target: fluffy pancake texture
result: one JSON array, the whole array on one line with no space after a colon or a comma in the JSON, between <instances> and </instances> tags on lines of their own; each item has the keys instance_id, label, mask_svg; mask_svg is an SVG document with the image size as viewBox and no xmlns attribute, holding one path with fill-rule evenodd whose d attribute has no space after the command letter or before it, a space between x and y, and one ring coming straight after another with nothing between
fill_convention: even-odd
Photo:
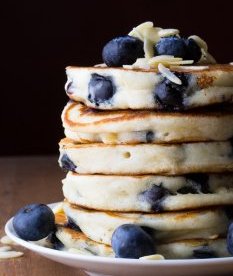
<instances>
[{"instance_id":1,"label":"fluffy pancake texture","mask_svg":"<svg viewBox=\"0 0 233 276\"><path fill-rule=\"evenodd\" d=\"M147 111L134 111L130 110L112 111L100 111L89 108L79 103L69 102L64 109L62 115L62 119L65 130L66 137L70 138L76 141L83 143L103 142L108 144L133 143L144 143L148 142L159 143L185 142L200 141L216 141L227 140L233 136L233 111L228 108L224 111L219 109L206 112L206 111L182 113L170 113Z\"/></svg>"},{"instance_id":2,"label":"fluffy pancake texture","mask_svg":"<svg viewBox=\"0 0 233 276\"><path fill-rule=\"evenodd\" d=\"M78 144L69 139L63 139L60 143L60 157L59 162L61 167L64 167L64 158L69 161L72 166L71 170L81 174L120 174L124 175L143 174L166 174L170 175L200 172L228 172L233 171L233 161L232 146L231 142L213 142L191 143L187 143L172 145L143 144L131 145L120 145L92 144Z\"/></svg>"},{"instance_id":3,"label":"fluffy pancake texture","mask_svg":"<svg viewBox=\"0 0 233 276\"><path fill-rule=\"evenodd\" d=\"M115 38L105 45L102 56L104 63L91 67L66 67L67 81L65 89L70 100L62 111L62 122L66 138L59 142L60 151L59 164L68 173L63 181L63 192L65 199L63 205L63 222L57 221L56 237L64 244L63 250L73 251L80 254L115 257L114 249L118 257L127 257L125 253L118 253L119 246L123 244L129 246L129 256L136 248L130 241L138 242L137 248L141 249L142 240L135 233L137 227L119 227L125 224L136 224L152 237L148 241L154 253L162 255L165 259L210 258L229 256L226 239L227 232L232 216L229 205L233 205L233 104L233 66L229 64L216 64L215 60L208 52L208 45L199 36L181 37L178 29L165 29L154 27L153 22L145 22L136 27L125 37ZM129 51L125 45L131 40L140 48L140 54ZM113 249L111 245L112 235L117 228L121 236L115 233Z\"/></svg>"},{"instance_id":4,"label":"fluffy pancake texture","mask_svg":"<svg viewBox=\"0 0 233 276\"><path fill-rule=\"evenodd\" d=\"M159 107L154 98L154 90L164 78L156 70L145 70L141 69L131 70L120 68L75 67L68 67L66 70L68 80L66 86L67 95L72 99L76 101L83 102L85 105L99 109L158 109ZM209 65L203 69L197 66L193 66L188 69L185 66L182 70L182 66L173 70L177 72L181 72L187 76L189 84L187 93L184 97L184 108L188 109L196 107L210 105L218 103L229 102L233 102L233 66L229 65ZM102 103L97 104L91 101L89 97L88 87L93 74L97 74L104 77L111 79L116 91L111 99Z\"/></svg>"},{"instance_id":5,"label":"fluffy pancake texture","mask_svg":"<svg viewBox=\"0 0 233 276\"><path fill-rule=\"evenodd\" d=\"M160 244L156 245L157 250L157 254L160 254L166 258L164 259L186 259L197 258L199 252L200 257L202 253L206 253L210 252L216 257L225 257L229 256L226 246L226 239L215 239L211 240L199 239L194 240L187 240L168 243ZM74 230L67 227L58 227L56 234L57 238L65 245L63 250L68 251L73 249L77 249L78 253L82 253L86 255L91 255L107 257L114 257L115 255L111 247L107 245L93 241L85 236L82 232L78 232Z\"/></svg>"},{"instance_id":6,"label":"fluffy pancake texture","mask_svg":"<svg viewBox=\"0 0 233 276\"><path fill-rule=\"evenodd\" d=\"M175 176L173 177L152 175L136 176L81 175L70 172L63 181L63 193L65 197L70 203L91 209L99 210L118 211L128 212L133 211L148 212L169 211L200 208L208 206L228 205L233 203L233 174L225 174Z\"/></svg>"},{"instance_id":7,"label":"fluffy pancake texture","mask_svg":"<svg viewBox=\"0 0 233 276\"><path fill-rule=\"evenodd\" d=\"M78 207L65 202L64 205L64 211L67 217L71 218L74 223L78 225L84 234L90 239L107 245L111 245L111 238L113 233L116 228L123 224L133 223L142 226L150 227L156 241L157 239L160 243L176 241L188 239L208 239L215 238L219 236L225 236L227 227L229 223L229 220L224 210L220 208L215 208L202 210L182 212L172 212L156 214L130 213L106 212L100 212L93 210L89 210Z\"/></svg>"},{"instance_id":8,"label":"fluffy pancake texture","mask_svg":"<svg viewBox=\"0 0 233 276\"><path fill-rule=\"evenodd\" d=\"M222 257L229 256L226 246L226 240L223 238L218 238L216 239L204 239L184 240L161 244L156 241L156 248L157 254L161 254L167 259L178 259L197 258L198 256L202 256L202 254L212 254L213 257ZM61 241L64 246L62 250L86 255L90 255L108 257L114 257L115 255L111 247L102 243L96 242L90 239L81 232L71 228L67 224L67 219L63 213L57 213L56 216L57 229L56 233L56 237ZM77 252L74 250L78 250Z\"/></svg>"}]
</instances>

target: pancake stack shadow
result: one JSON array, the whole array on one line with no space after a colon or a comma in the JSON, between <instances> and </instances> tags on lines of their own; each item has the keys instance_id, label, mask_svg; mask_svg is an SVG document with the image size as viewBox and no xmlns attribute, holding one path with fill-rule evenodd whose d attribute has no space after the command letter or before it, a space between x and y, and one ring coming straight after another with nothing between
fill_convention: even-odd
<instances>
[{"instance_id":1,"label":"pancake stack shadow","mask_svg":"<svg viewBox=\"0 0 233 276\"><path fill-rule=\"evenodd\" d=\"M163 89L165 78L155 71L137 70L128 70L121 68L89 68L67 67L68 80L65 91L70 98L62 113L62 120L66 137L60 141L60 154L59 165L68 172L63 184L64 202L63 206L64 214L57 214L57 237L67 249L75 248L85 254L111 257L115 256L111 244L112 233L122 224L136 224L147 230L156 245L156 253L163 255L167 259L192 258L209 258L229 256L227 249L226 238L227 229L232 217L229 209L233 203L233 149L231 139L233 135L233 113L231 105L226 105L233 99L233 66L213 65L201 69L179 70L178 75L187 82L182 92L182 103L173 100L162 102L155 96L156 90Z\"/></svg>"}]
</instances>

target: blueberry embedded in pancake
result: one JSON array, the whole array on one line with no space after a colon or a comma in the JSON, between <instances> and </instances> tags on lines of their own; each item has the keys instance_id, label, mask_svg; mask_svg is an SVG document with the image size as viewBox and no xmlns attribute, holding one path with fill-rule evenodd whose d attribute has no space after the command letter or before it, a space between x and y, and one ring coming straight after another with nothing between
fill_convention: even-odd
<instances>
[{"instance_id":1,"label":"blueberry embedded in pancake","mask_svg":"<svg viewBox=\"0 0 233 276\"><path fill-rule=\"evenodd\" d=\"M67 220L68 220L66 224L64 225L67 227L74 230L81 232L81 230L79 226L71 219L73 218L68 217Z\"/></svg>"},{"instance_id":2,"label":"blueberry embedded in pancake","mask_svg":"<svg viewBox=\"0 0 233 276\"><path fill-rule=\"evenodd\" d=\"M97 242L103 243L107 245L111 245L111 238L114 231L120 226L124 224L134 224L151 228L153 231L153 238L161 243L176 241L187 239L208 239L214 236L219 237L226 236L227 229L229 221L223 209L221 208L202 209L194 211L170 212L155 214L135 213L103 211L89 210L72 205L65 201L64 206L64 210L65 214L73 219L87 237ZM208 228L206 224L208 221Z\"/></svg>"},{"instance_id":3,"label":"blueberry embedded in pancake","mask_svg":"<svg viewBox=\"0 0 233 276\"><path fill-rule=\"evenodd\" d=\"M160 143L194 142L207 141L222 141L230 139L233 135L233 113L231 107L225 107L224 110L215 108L210 110L200 110L196 112L175 113L146 111L121 110L115 111L103 111L89 108L79 103L69 102L65 107L62 114L62 120L65 131L66 137L81 143L91 143L102 142L108 144L117 144Z\"/></svg>"},{"instance_id":4,"label":"blueberry embedded in pancake","mask_svg":"<svg viewBox=\"0 0 233 276\"><path fill-rule=\"evenodd\" d=\"M149 203L151 206L151 210L155 212L159 212L163 211L163 207L162 203L167 196L171 194L171 192L167 189L163 187L162 188L162 184L158 185L154 185L149 189L143 192L139 195L139 200L145 201Z\"/></svg>"},{"instance_id":5,"label":"blueberry embedded in pancake","mask_svg":"<svg viewBox=\"0 0 233 276\"><path fill-rule=\"evenodd\" d=\"M152 143L154 141L155 137L155 135L153 131L148 131L146 134L146 142L148 143Z\"/></svg>"},{"instance_id":6,"label":"blueberry embedded in pancake","mask_svg":"<svg viewBox=\"0 0 233 276\"><path fill-rule=\"evenodd\" d=\"M157 254L161 254L167 259L189 259L206 256L207 249L215 253L217 257L222 257L229 256L226 245L226 240L223 238L214 238L210 236L206 239L184 239L177 241L166 241L161 242L161 239L157 240L155 231L151 226L143 226L139 227L147 234L146 237L150 244L148 248L156 248ZM60 243L65 246L58 249L60 250L72 252L73 248L78 250L79 254L92 255L110 257L114 257L114 253L112 247L102 243L99 243L89 238L83 233L67 227L65 225L67 220L63 213L59 214L56 214L56 219L57 227L56 236ZM126 236L130 239L135 239L134 231L127 231ZM114 238L118 249L120 241L116 235ZM187 219L187 214L183 213L180 219ZM136 220L131 226L138 228ZM95 227L95 232L99 231L98 222ZM194 257L194 252L198 251L198 256ZM144 252L144 249L140 248L140 253ZM117 257L125 257L126 251L123 255ZM132 256L129 247L128 253ZM133 244L129 244L132 250ZM211 217L209 217L211 223L212 222ZM152 238L153 243L150 242ZM91 212L87 210L88 213ZM111 213L109 213L110 217ZM202 219L208 218L206 217ZM159 227L158 223L157 227Z\"/></svg>"},{"instance_id":7,"label":"blueberry embedded in pancake","mask_svg":"<svg viewBox=\"0 0 233 276\"><path fill-rule=\"evenodd\" d=\"M105 210L123 212L148 212L186 210L201 208L209 206L230 206L223 208L232 210L233 194L233 174L214 174L191 176L168 176L148 175L136 176L102 175L82 175L74 173L68 173L66 177L63 181L63 192L64 196L69 202L86 208L98 210ZM191 177L197 182L191 181L189 177Z\"/></svg>"},{"instance_id":8,"label":"blueberry embedded in pancake","mask_svg":"<svg viewBox=\"0 0 233 276\"><path fill-rule=\"evenodd\" d=\"M94 73L94 74L91 75L91 78L88 87L88 97L89 101L95 103L97 107L100 103L105 103L110 101L116 91L116 88L112 81L111 77L107 76L102 76Z\"/></svg>"},{"instance_id":9,"label":"blueberry embedded in pancake","mask_svg":"<svg viewBox=\"0 0 233 276\"><path fill-rule=\"evenodd\" d=\"M71 160L68 156L69 155L65 154L61 157L60 161L61 167L63 170L68 172L69 171L75 171L76 167L76 166Z\"/></svg>"},{"instance_id":10,"label":"blueberry embedded in pancake","mask_svg":"<svg viewBox=\"0 0 233 276\"><path fill-rule=\"evenodd\" d=\"M162 82L155 87L154 94L155 100L158 104L159 105L159 109L166 111L180 111L184 109L184 99L188 84L188 76L182 73L175 73L176 76L181 80L182 84L180 85L176 84L165 78L162 81Z\"/></svg>"},{"instance_id":11,"label":"blueberry embedded in pancake","mask_svg":"<svg viewBox=\"0 0 233 276\"><path fill-rule=\"evenodd\" d=\"M48 236L47 241L48 239L48 241L51 245L53 249L58 250L63 250L64 248L64 244L57 238L56 233L56 232L52 233Z\"/></svg>"},{"instance_id":12,"label":"blueberry embedded in pancake","mask_svg":"<svg viewBox=\"0 0 233 276\"><path fill-rule=\"evenodd\" d=\"M231 255L227 252L226 244L226 240L221 238L217 239L203 240L198 239L194 240L184 240L176 242L168 243L157 244L157 254L161 254L166 259L194 259L194 251L196 250L200 251L204 247L208 247L209 251L213 251L219 257L227 257ZM111 247L94 241L90 239L83 234L74 230L64 227L59 227L56 233L59 240L64 244L64 248L61 249L71 251L69 250L74 248L78 250L84 254L91 254L95 256L114 257L115 255Z\"/></svg>"},{"instance_id":13,"label":"blueberry embedded in pancake","mask_svg":"<svg viewBox=\"0 0 233 276\"><path fill-rule=\"evenodd\" d=\"M75 172L82 174L135 175L153 174L172 175L194 173L214 173L233 172L233 157L229 154L233 151L229 141L219 142L186 143L178 144L147 144L125 145L112 145L100 143L90 144L78 144L71 140L66 138L61 140L60 144L60 158L59 162L62 167L62 159L64 155L68 155L75 167Z\"/></svg>"},{"instance_id":14,"label":"blueberry embedded in pancake","mask_svg":"<svg viewBox=\"0 0 233 276\"><path fill-rule=\"evenodd\" d=\"M208 182L209 178L208 174L187 174L186 177L188 181L187 185L177 190L177 193L184 194L189 194L187 193L196 194L202 193L206 194L210 193Z\"/></svg>"},{"instance_id":15,"label":"blueberry embedded in pancake","mask_svg":"<svg viewBox=\"0 0 233 276\"><path fill-rule=\"evenodd\" d=\"M112 67L103 68L93 67L68 67L66 70L68 79L66 86L72 84L67 93L70 99L81 102L89 107L93 107L97 109L109 110L128 109L142 110L147 109L157 110L162 107L158 102L154 100L154 93L158 88L163 80L163 78L156 69L128 69ZM181 97L177 96L178 100L170 96L168 103L177 106L186 110L204 106L210 106L216 104L229 103L233 103L233 66L229 65L216 65L200 66L180 66L171 68L172 72L176 74L182 73L188 77L188 86L186 89L182 88L182 92L183 102ZM90 96L88 87L93 75L96 74L102 78L109 77L117 90L107 93L108 102L101 99L95 102L93 96ZM179 91L178 87L172 87L173 91ZM170 83L168 87L172 86ZM111 93L112 95L110 100Z\"/></svg>"}]
</instances>

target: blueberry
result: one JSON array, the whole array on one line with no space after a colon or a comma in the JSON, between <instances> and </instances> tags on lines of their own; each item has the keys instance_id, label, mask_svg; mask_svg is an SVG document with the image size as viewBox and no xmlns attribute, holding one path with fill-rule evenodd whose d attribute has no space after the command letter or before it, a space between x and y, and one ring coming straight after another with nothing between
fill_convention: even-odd
<instances>
[{"instance_id":1,"label":"blueberry","mask_svg":"<svg viewBox=\"0 0 233 276\"><path fill-rule=\"evenodd\" d=\"M177 190L177 193L182 194L198 194L198 192L196 188L192 186L188 185L190 186L185 186Z\"/></svg>"},{"instance_id":2,"label":"blueberry","mask_svg":"<svg viewBox=\"0 0 233 276\"><path fill-rule=\"evenodd\" d=\"M227 247L228 251L232 256L233 254L233 222L229 225L227 235Z\"/></svg>"},{"instance_id":3,"label":"blueberry","mask_svg":"<svg viewBox=\"0 0 233 276\"><path fill-rule=\"evenodd\" d=\"M231 205L227 205L229 206L224 206L224 210L226 215L229 220L233 220L233 209Z\"/></svg>"},{"instance_id":4,"label":"blueberry","mask_svg":"<svg viewBox=\"0 0 233 276\"><path fill-rule=\"evenodd\" d=\"M185 38L173 37L174 36L170 37L161 38L155 46L156 54L157 55L171 55L177 57L179 57L185 59L185 58L187 55L187 47Z\"/></svg>"},{"instance_id":5,"label":"blueberry","mask_svg":"<svg viewBox=\"0 0 233 276\"><path fill-rule=\"evenodd\" d=\"M152 143L154 140L154 132L152 131L148 131L146 134L146 142L148 143Z\"/></svg>"},{"instance_id":6,"label":"blueberry","mask_svg":"<svg viewBox=\"0 0 233 276\"><path fill-rule=\"evenodd\" d=\"M42 204L32 204L24 207L20 209L14 217L13 222L13 226L18 236L24 240L35 241L42 239L48 236L55 228L55 218L54 214L50 208L46 205Z\"/></svg>"},{"instance_id":7,"label":"blueberry","mask_svg":"<svg viewBox=\"0 0 233 276\"><path fill-rule=\"evenodd\" d=\"M197 173L197 174L186 174L187 182L186 186L183 187L177 190L178 193L183 194L189 194L187 193L196 194L202 193L206 194L211 193L209 189L209 183L208 185L209 176L206 174Z\"/></svg>"},{"instance_id":8,"label":"blueberry","mask_svg":"<svg viewBox=\"0 0 233 276\"><path fill-rule=\"evenodd\" d=\"M200 47L198 46L196 42L192 39L187 39L186 42L187 48L187 52L185 58L187 60L194 60L194 63L198 62L200 59L202 55Z\"/></svg>"},{"instance_id":9,"label":"blueberry","mask_svg":"<svg viewBox=\"0 0 233 276\"><path fill-rule=\"evenodd\" d=\"M158 185L153 185L150 189L145 191L140 194L140 200L148 202L151 206L151 210L157 212L159 212L163 210L163 206L162 204L163 200L167 195L171 194L169 190L161 186L163 185L161 183L158 187Z\"/></svg>"},{"instance_id":10,"label":"blueberry","mask_svg":"<svg viewBox=\"0 0 233 276\"><path fill-rule=\"evenodd\" d=\"M209 181L209 177L208 174L197 173L195 174L187 174L186 177L193 187L199 192L206 194L210 193L208 181Z\"/></svg>"},{"instance_id":11,"label":"blueberry","mask_svg":"<svg viewBox=\"0 0 233 276\"><path fill-rule=\"evenodd\" d=\"M61 158L61 165L62 169L64 169L66 171L71 171L75 172L76 168L76 166L70 159L67 154L64 154Z\"/></svg>"},{"instance_id":12,"label":"blueberry","mask_svg":"<svg viewBox=\"0 0 233 276\"><path fill-rule=\"evenodd\" d=\"M182 83L181 85L176 84L165 78L162 81L162 82L157 85L156 86L154 92L154 97L159 106L159 109L167 111L180 111L184 109L183 101L184 95L185 92L188 85L188 80L185 74L179 73L175 73L176 76L180 79L181 79Z\"/></svg>"},{"instance_id":13,"label":"blueberry","mask_svg":"<svg viewBox=\"0 0 233 276\"><path fill-rule=\"evenodd\" d=\"M50 234L49 233L48 240L51 244L53 249L58 250L60 250L64 248L64 244L59 240L54 232Z\"/></svg>"},{"instance_id":14,"label":"blueberry","mask_svg":"<svg viewBox=\"0 0 233 276\"><path fill-rule=\"evenodd\" d=\"M103 49L102 53L102 57L105 64L110 67L119 67L123 65L130 65L134 63L137 59L137 58L141 58L145 56L144 55L143 42L137 38L129 36L122 36L113 39L106 44Z\"/></svg>"},{"instance_id":15,"label":"blueberry","mask_svg":"<svg viewBox=\"0 0 233 276\"><path fill-rule=\"evenodd\" d=\"M68 221L66 225L66 227L70 228L76 231L81 232L81 230L79 226L72 220L74 219L72 219L69 217L68 216Z\"/></svg>"},{"instance_id":16,"label":"blueberry","mask_svg":"<svg viewBox=\"0 0 233 276\"><path fill-rule=\"evenodd\" d=\"M193 257L199 259L213 258L217 258L217 257L216 253L207 246L203 246L202 248L193 250Z\"/></svg>"},{"instance_id":17,"label":"blueberry","mask_svg":"<svg viewBox=\"0 0 233 276\"><path fill-rule=\"evenodd\" d=\"M149 234L144 231L141 227L133 224L125 224L120 226L113 232L111 243L116 256L116 257L137 259L143 256L154 254L156 252L153 240Z\"/></svg>"},{"instance_id":18,"label":"blueberry","mask_svg":"<svg viewBox=\"0 0 233 276\"><path fill-rule=\"evenodd\" d=\"M94 102L97 106L101 103L103 103L111 99L115 93L116 89L111 79L112 78L107 76L103 76L93 73L95 74L92 74L88 87L88 98L90 102Z\"/></svg>"},{"instance_id":19,"label":"blueberry","mask_svg":"<svg viewBox=\"0 0 233 276\"><path fill-rule=\"evenodd\" d=\"M71 79L67 84L65 88L66 89L66 93L69 94L73 94L74 92L74 88L75 88L73 84L73 82Z\"/></svg>"}]
</instances>

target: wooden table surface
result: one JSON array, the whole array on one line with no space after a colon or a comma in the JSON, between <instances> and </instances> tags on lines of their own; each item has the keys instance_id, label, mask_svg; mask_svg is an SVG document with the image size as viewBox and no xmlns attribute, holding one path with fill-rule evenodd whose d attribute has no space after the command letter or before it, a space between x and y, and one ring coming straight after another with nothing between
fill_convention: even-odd
<instances>
[{"instance_id":1,"label":"wooden table surface","mask_svg":"<svg viewBox=\"0 0 233 276\"><path fill-rule=\"evenodd\" d=\"M32 203L51 203L63 200L61 188L62 190L61 180L64 176L64 174L60 169L57 162L58 156L40 156L38 157L1 157L0 160L0 237L4 236L4 226L7 220L16 213L17 210L27 204ZM24 252L24 256L19 258L4 260L0 260L0 276L56 276L72 276L83 276L87 274L77 269L74 269L49 260L31 252L21 247L13 247Z\"/></svg>"}]
</instances>

